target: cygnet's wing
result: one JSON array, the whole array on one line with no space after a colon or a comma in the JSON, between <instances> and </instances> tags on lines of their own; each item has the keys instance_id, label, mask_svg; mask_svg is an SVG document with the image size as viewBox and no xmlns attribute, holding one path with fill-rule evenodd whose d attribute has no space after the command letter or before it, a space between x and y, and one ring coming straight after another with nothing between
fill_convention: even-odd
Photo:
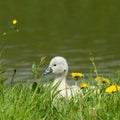
<instances>
[{"instance_id":1,"label":"cygnet's wing","mask_svg":"<svg viewBox=\"0 0 120 120\"><path fill-rule=\"evenodd\" d=\"M76 93L82 93L82 91L78 86L74 85L72 86L71 87L72 91Z\"/></svg>"},{"instance_id":2,"label":"cygnet's wing","mask_svg":"<svg viewBox=\"0 0 120 120\"><path fill-rule=\"evenodd\" d=\"M76 95L82 94L82 90L77 86L69 86L69 88L67 88L67 95L69 99L75 96Z\"/></svg>"}]
</instances>

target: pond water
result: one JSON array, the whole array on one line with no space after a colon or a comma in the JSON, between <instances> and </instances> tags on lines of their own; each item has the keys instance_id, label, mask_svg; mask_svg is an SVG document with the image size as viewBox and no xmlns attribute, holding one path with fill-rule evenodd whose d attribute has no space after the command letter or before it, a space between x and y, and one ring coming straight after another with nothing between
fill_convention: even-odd
<instances>
[{"instance_id":1,"label":"pond water","mask_svg":"<svg viewBox=\"0 0 120 120\"><path fill-rule=\"evenodd\" d=\"M1 36L0 41L0 48L3 48L4 66L8 69L7 72L8 76L11 76L12 72L11 71L14 67L17 71L15 78L21 80L31 79L33 76L31 71L31 67L33 62L39 63L41 57L46 55L46 60L45 64L41 66L39 70L40 74L42 74L47 66L51 58L55 56L64 56L68 60L69 68L69 76L71 72L81 72L87 75L93 72L93 67L89 59L89 54L92 53L95 59L96 65L98 69L99 74L106 76L108 76L116 71L120 70L120 11L119 2L118 0L114 1L84 1L80 0L72 1L58 1L52 0L54 1L45 0L47 1L35 0L22 0L18 1L12 0L7 1L0 1L0 32ZM16 27L20 31L16 31L12 27L12 20L16 18L18 22ZM2 36L4 32L6 35Z\"/></svg>"}]
</instances>

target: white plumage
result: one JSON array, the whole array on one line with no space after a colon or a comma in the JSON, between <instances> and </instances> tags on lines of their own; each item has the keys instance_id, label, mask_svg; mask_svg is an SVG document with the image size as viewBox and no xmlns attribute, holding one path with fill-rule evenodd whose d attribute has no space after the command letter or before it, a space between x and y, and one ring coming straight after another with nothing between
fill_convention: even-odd
<instances>
[{"instance_id":1,"label":"white plumage","mask_svg":"<svg viewBox=\"0 0 120 120\"><path fill-rule=\"evenodd\" d=\"M55 74L55 79L53 83L53 87L55 85L60 81L60 83L57 88L58 91L60 91L60 93L63 97L68 98L69 98L69 99L77 94L81 93L81 89L77 86L69 86L66 81L66 77L68 72L68 66L67 62L65 58L60 56L58 56L54 57L51 61L50 60L49 67L46 69L45 74L51 73Z\"/></svg>"}]
</instances>

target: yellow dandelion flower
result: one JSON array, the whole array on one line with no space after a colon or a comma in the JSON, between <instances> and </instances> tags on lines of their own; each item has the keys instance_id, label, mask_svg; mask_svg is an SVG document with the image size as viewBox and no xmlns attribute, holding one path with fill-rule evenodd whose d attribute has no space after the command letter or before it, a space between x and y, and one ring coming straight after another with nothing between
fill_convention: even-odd
<instances>
[{"instance_id":1,"label":"yellow dandelion flower","mask_svg":"<svg viewBox=\"0 0 120 120\"><path fill-rule=\"evenodd\" d=\"M12 22L13 25L16 25L17 24L17 20L15 18Z\"/></svg>"},{"instance_id":2,"label":"yellow dandelion flower","mask_svg":"<svg viewBox=\"0 0 120 120\"><path fill-rule=\"evenodd\" d=\"M80 76L80 78L84 76L85 75L81 73L77 73L73 72L71 74L72 77L78 79Z\"/></svg>"},{"instance_id":3,"label":"yellow dandelion flower","mask_svg":"<svg viewBox=\"0 0 120 120\"><path fill-rule=\"evenodd\" d=\"M104 77L102 82L106 84L110 84L110 83L109 79L105 78Z\"/></svg>"},{"instance_id":4,"label":"yellow dandelion flower","mask_svg":"<svg viewBox=\"0 0 120 120\"><path fill-rule=\"evenodd\" d=\"M86 83L80 83L79 86L80 88L84 88L88 87L88 84Z\"/></svg>"},{"instance_id":5,"label":"yellow dandelion flower","mask_svg":"<svg viewBox=\"0 0 120 120\"><path fill-rule=\"evenodd\" d=\"M112 93L113 92L120 91L120 86L116 85L111 85L110 87L106 88L105 92Z\"/></svg>"},{"instance_id":6,"label":"yellow dandelion flower","mask_svg":"<svg viewBox=\"0 0 120 120\"><path fill-rule=\"evenodd\" d=\"M103 83L107 84L111 84L110 83L109 79L101 77L96 77L95 79L97 83L100 79Z\"/></svg>"}]
</instances>

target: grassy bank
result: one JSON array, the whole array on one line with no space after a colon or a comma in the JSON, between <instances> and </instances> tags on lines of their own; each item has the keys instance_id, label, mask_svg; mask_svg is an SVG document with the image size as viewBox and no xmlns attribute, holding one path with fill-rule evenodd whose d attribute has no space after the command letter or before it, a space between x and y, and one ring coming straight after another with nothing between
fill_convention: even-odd
<instances>
[{"instance_id":1,"label":"grassy bank","mask_svg":"<svg viewBox=\"0 0 120 120\"><path fill-rule=\"evenodd\" d=\"M32 85L28 83L24 86L23 87L22 83L18 83L12 86L6 88L2 87L1 86L0 93L0 120L52 120L112 120L119 120L120 116L119 112L120 110L120 92L118 91L107 93L105 90L107 86L106 85L102 85L100 86L96 85L96 87L92 89L88 87L83 89L83 93L82 95L78 95L74 98L68 100L64 98L57 98L58 92L56 92L56 87L52 88L52 86L43 87L43 85L39 83L34 83L31 88L30 86ZM114 79L111 84L120 84L116 82L120 82L118 80L114 83ZM118 73L114 75L117 77L120 77L120 73ZM101 90L98 92L96 91ZM53 91L52 93L50 92Z\"/></svg>"},{"instance_id":2,"label":"grassy bank","mask_svg":"<svg viewBox=\"0 0 120 120\"><path fill-rule=\"evenodd\" d=\"M120 110L120 72L117 72L109 77L109 80L105 78L101 77L99 77L94 61L92 59L92 61L97 78L91 77L87 77L88 81L87 85L85 84L79 85L82 89L83 93L77 95L69 100L61 97L58 97L59 92L57 90L56 92L57 85L54 87L52 87L52 83L48 86L44 86L41 81L44 79L40 78L38 83L34 82L33 84L29 83L28 81L26 85L25 85L21 82L14 84L9 85L11 86L5 87L4 86L4 82L6 78L2 67L2 61L0 61L0 120L119 120L120 116L119 112ZM34 63L33 62L32 70L36 79L38 75L37 69L43 62L43 58L38 66ZM82 75L73 73L72 75L76 78L77 78ZM84 76L81 81L83 82L86 80L85 76ZM16 71L14 69L14 72L12 78L13 79ZM94 87L90 87L94 84ZM12 79L11 82L12 84Z\"/></svg>"}]
</instances>

